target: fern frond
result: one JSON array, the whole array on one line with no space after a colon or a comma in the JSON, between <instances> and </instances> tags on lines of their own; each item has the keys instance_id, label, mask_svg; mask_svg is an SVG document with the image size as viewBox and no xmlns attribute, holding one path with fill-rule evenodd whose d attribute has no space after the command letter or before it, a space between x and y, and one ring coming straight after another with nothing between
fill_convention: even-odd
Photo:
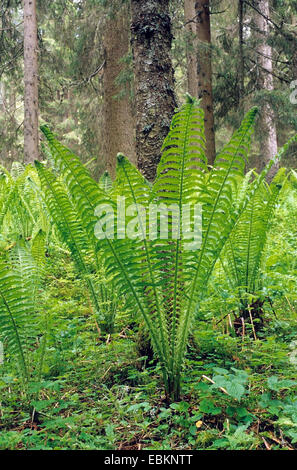
<instances>
[{"instance_id":1,"label":"fern frond","mask_svg":"<svg viewBox=\"0 0 297 470\"><path fill-rule=\"evenodd\" d=\"M37 233L32 240L32 244L31 251L33 257L35 261L37 266L40 268L41 272L43 271L45 264L46 239L46 234L41 228Z\"/></svg>"},{"instance_id":2,"label":"fern frond","mask_svg":"<svg viewBox=\"0 0 297 470\"><path fill-rule=\"evenodd\" d=\"M10 269L0 261L0 334L3 339L4 344L7 344L10 354L15 355L18 361L22 375L25 381L29 380L30 372L29 354L36 341L36 335L38 330L35 306L36 266L27 248L19 242L11 253L11 261L12 265Z\"/></svg>"},{"instance_id":3,"label":"fern frond","mask_svg":"<svg viewBox=\"0 0 297 470\"><path fill-rule=\"evenodd\" d=\"M186 103L173 117L169 133L162 146L162 156L157 169L157 177L153 187L153 199L161 203L165 203L168 209L175 206L178 212L179 220L183 220L185 205L187 204L189 208L194 205L204 187L206 175L208 171L205 153L204 118L203 110L198 107L197 99L188 99ZM185 267L191 258L191 252L186 249L192 241L187 240L179 234L176 240L169 241L158 241L157 248L160 262L166 262L166 267L161 275L162 283L163 301L166 306L168 327L170 332L170 339L171 369L173 367L178 330L178 324L181 315L182 303L184 296L186 277L188 273ZM171 232L173 228L172 219L168 219Z\"/></svg>"},{"instance_id":4,"label":"fern frond","mask_svg":"<svg viewBox=\"0 0 297 470\"><path fill-rule=\"evenodd\" d=\"M258 288L260 266L261 266L264 248L273 212L285 178L284 169L280 169L269 187L259 174L255 180L254 190L249 196L245 209L243 211L226 244L222 258L222 262L232 287L239 290L239 295L243 302L243 292L255 293Z\"/></svg>"},{"instance_id":5,"label":"fern frond","mask_svg":"<svg viewBox=\"0 0 297 470\"><path fill-rule=\"evenodd\" d=\"M94 251L96 251L96 240L94 234L94 228L97 221L95 215L95 209L102 201L106 195L103 191L90 175L89 171L86 168L80 161L77 156L66 147L60 144L50 131L47 126L41 126L41 129L47 139L50 150L56 166L61 173L64 179L72 201L80 218L82 225L88 234L89 240L93 243Z\"/></svg>"},{"instance_id":6,"label":"fern frond","mask_svg":"<svg viewBox=\"0 0 297 470\"><path fill-rule=\"evenodd\" d=\"M88 244L87 242L82 228L77 220L77 215L73 208L66 192L54 175L40 163L36 161L35 163L45 195L45 202L48 208L49 212L60 232L62 240L67 245L73 256L79 270L86 273L88 272L84 259L87 253Z\"/></svg>"},{"instance_id":7,"label":"fern frond","mask_svg":"<svg viewBox=\"0 0 297 470\"><path fill-rule=\"evenodd\" d=\"M73 257L79 272L81 272L91 292L93 302L97 311L99 311L96 295L93 284L90 278L91 271L89 266L86 261L89 256L89 245L84 231L78 220L77 214L72 205L67 194L62 185L49 170L44 167L40 162L36 161L35 163L45 195L45 200L48 210L56 225L63 241L68 247Z\"/></svg>"},{"instance_id":8,"label":"fern frond","mask_svg":"<svg viewBox=\"0 0 297 470\"><path fill-rule=\"evenodd\" d=\"M145 318L147 325L153 334L156 349L161 353L161 360L164 364L164 360L168 355L169 348L168 339L167 320L162 306L160 288L160 278L156 264L159 261L156 255L153 245L148 239L146 213L142 216L142 209L147 210L149 203L151 194L151 186L147 181L133 165L129 161L124 155L118 153L117 174L113 194L113 198L119 195L125 199L125 203L127 207L134 207L135 211L138 229L140 236L134 238L131 242L131 247L135 254L133 257L133 274L134 280L141 289L138 294L142 297L141 301L149 312L149 317L145 313ZM117 222L119 219L119 214L117 214Z\"/></svg>"},{"instance_id":9,"label":"fern frond","mask_svg":"<svg viewBox=\"0 0 297 470\"><path fill-rule=\"evenodd\" d=\"M102 189L107 193L112 189L112 180L110 176L109 175L108 171L105 171L101 177L100 176L99 184Z\"/></svg>"},{"instance_id":10,"label":"fern frond","mask_svg":"<svg viewBox=\"0 0 297 470\"><path fill-rule=\"evenodd\" d=\"M193 203L202 184L207 170L207 161L205 153L204 118L203 111L197 106L197 102L194 98L192 101L186 103L173 117L169 133L164 142L162 149L162 156L157 169L157 177L153 189L154 194L165 202L172 203L176 203L180 206L186 203Z\"/></svg>"},{"instance_id":11,"label":"fern frond","mask_svg":"<svg viewBox=\"0 0 297 470\"><path fill-rule=\"evenodd\" d=\"M203 205L203 218L202 241L201 248L194 255L187 268L189 272L193 271L193 277L188 292L186 304L179 324L177 336L177 345L176 374L180 370L187 344L187 338L192 319L214 266L225 243L236 221L232 215L231 209L233 200L233 189L238 177L243 175L246 163L257 110L253 108L246 115L239 129L232 137L229 143L217 157L205 190L199 199Z\"/></svg>"}]
</instances>

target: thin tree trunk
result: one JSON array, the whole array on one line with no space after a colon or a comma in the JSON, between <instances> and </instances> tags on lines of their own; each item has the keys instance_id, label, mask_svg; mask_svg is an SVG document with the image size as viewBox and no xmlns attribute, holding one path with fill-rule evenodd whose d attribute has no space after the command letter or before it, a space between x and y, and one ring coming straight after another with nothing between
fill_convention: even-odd
<instances>
[{"instance_id":1,"label":"thin tree trunk","mask_svg":"<svg viewBox=\"0 0 297 470\"><path fill-rule=\"evenodd\" d=\"M258 76L258 88L272 93L274 89L273 80L273 76L272 49L267 42L269 31L269 23L265 18L270 17L269 6L269 0L254 0L256 8L262 13L255 12L254 19L258 43L256 50L257 54ZM277 135L275 121L275 113L270 103L265 100L260 113L259 124L261 135L261 154L258 163L257 168L260 172L266 164L277 154ZM270 172L268 179L271 179L278 170L278 165L274 165Z\"/></svg>"},{"instance_id":2,"label":"thin tree trunk","mask_svg":"<svg viewBox=\"0 0 297 470\"><path fill-rule=\"evenodd\" d=\"M11 127L14 131L17 140L17 133L16 131L19 127L18 120L17 122L16 115L16 92L14 88L12 88L9 92L9 112L12 125ZM16 145L12 145L11 147L10 154L11 160L12 162L17 160L18 158L18 154Z\"/></svg>"},{"instance_id":3,"label":"thin tree trunk","mask_svg":"<svg viewBox=\"0 0 297 470\"><path fill-rule=\"evenodd\" d=\"M201 105L204 111L206 146L206 155L208 159L209 165L213 165L216 152L215 145L214 120L212 82L211 40L210 16L209 5L209 0L198 0L195 5L197 24L198 49L197 62L198 88L198 97L201 98Z\"/></svg>"},{"instance_id":4,"label":"thin tree trunk","mask_svg":"<svg viewBox=\"0 0 297 470\"><path fill-rule=\"evenodd\" d=\"M103 79L104 101L103 148L108 170L111 176L115 176L116 156L119 151L124 154L134 163L136 163L135 144L135 126L130 95L130 83L120 84L117 81L120 73L126 65L120 62L127 54L129 50L129 10L125 7L114 17L108 20L106 24L104 40L105 62Z\"/></svg>"},{"instance_id":5,"label":"thin tree trunk","mask_svg":"<svg viewBox=\"0 0 297 470\"><path fill-rule=\"evenodd\" d=\"M0 80L0 112L4 114L6 110L5 107L5 86L4 82L1 82Z\"/></svg>"},{"instance_id":6,"label":"thin tree trunk","mask_svg":"<svg viewBox=\"0 0 297 470\"><path fill-rule=\"evenodd\" d=\"M176 104L174 93L174 76L170 53L172 37L171 30L171 20L169 14L169 0L131 0L132 22L131 27L135 82L136 120L136 142L137 164L139 169L148 180L153 181L156 175L156 168L161 156L161 146L169 130L171 120Z\"/></svg>"},{"instance_id":7,"label":"thin tree trunk","mask_svg":"<svg viewBox=\"0 0 297 470\"><path fill-rule=\"evenodd\" d=\"M244 94L244 57L243 42L244 44L243 36L243 32L244 10L244 0L238 0L238 10L239 30L238 34L239 44L239 49L238 72L238 102L241 115L245 114L244 113L244 106L243 102Z\"/></svg>"},{"instance_id":8,"label":"thin tree trunk","mask_svg":"<svg viewBox=\"0 0 297 470\"><path fill-rule=\"evenodd\" d=\"M190 95L194 97L198 97L198 87L197 64L197 44L196 21L195 0L184 0L184 14L186 29L186 43L187 65L187 88Z\"/></svg>"},{"instance_id":9,"label":"thin tree trunk","mask_svg":"<svg viewBox=\"0 0 297 470\"><path fill-rule=\"evenodd\" d=\"M23 5L24 3L24 163L30 163L39 158L38 141L39 141L38 132L38 74L37 51L38 46L37 39L37 28L36 5L36 0L24 0Z\"/></svg>"},{"instance_id":10,"label":"thin tree trunk","mask_svg":"<svg viewBox=\"0 0 297 470\"><path fill-rule=\"evenodd\" d=\"M292 74L293 80L296 80L297 78L297 49L296 49L293 54L292 61Z\"/></svg>"}]
</instances>

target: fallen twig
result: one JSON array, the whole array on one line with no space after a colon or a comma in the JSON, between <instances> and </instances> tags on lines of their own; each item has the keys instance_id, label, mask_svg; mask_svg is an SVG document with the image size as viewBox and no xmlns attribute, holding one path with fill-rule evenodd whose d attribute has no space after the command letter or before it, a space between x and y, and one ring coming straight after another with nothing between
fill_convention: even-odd
<instances>
[{"instance_id":1,"label":"fallen twig","mask_svg":"<svg viewBox=\"0 0 297 470\"><path fill-rule=\"evenodd\" d=\"M213 384L215 384L215 382L210 378L205 375L202 375L203 379L204 378ZM229 395L229 394L226 389L222 387L218 387L222 392L228 395Z\"/></svg>"}]
</instances>

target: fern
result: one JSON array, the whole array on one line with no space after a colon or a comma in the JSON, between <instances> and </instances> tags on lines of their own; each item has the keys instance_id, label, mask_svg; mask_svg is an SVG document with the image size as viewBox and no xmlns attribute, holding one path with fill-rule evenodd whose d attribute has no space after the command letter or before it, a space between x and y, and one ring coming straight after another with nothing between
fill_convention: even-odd
<instances>
[{"instance_id":1,"label":"fern","mask_svg":"<svg viewBox=\"0 0 297 470\"><path fill-rule=\"evenodd\" d=\"M40 331L38 326L39 322L37 312L37 294L40 284L40 279L39 270L28 248L23 242L18 242L11 253L9 263L0 261L0 335L10 354L16 358L19 365L20 372L26 384L31 378L33 368L30 360L31 350L35 348L36 338Z\"/></svg>"},{"instance_id":2,"label":"fern","mask_svg":"<svg viewBox=\"0 0 297 470\"><path fill-rule=\"evenodd\" d=\"M34 237L41 228L48 234L50 230L50 226L46 222L48 218L44 211L44 206L41 202L40 195L40 185L36 171L33 167L29 165L25 168L20 164L13 167L11 175L7 172L5 176L5 181L0 188L0 225L2 232L12 241L17 241L20 236L24 239L28 239Z\"/></svg>"},{"instance_id":3,"label":"fern","mask_svg":"<svg viewBox=\"0 0 297 470\"><path fill-rule=\"evenodd\" d=\"M287 150L289 146L297 140L296 134L282 147L260 174L255 176L253 181L249 181L253 175L252 171L248 173L239 185L239 190L234 202L237 208L245 204L245 208L238 220L225 247L222 259L222 264L231 285L235 289L239 292L239 297L242 307L242 315L247 316L247 294L252 294L255 298L257 291L261 289L260 280L260 272L264 257L264 249L271 221L282 187L286 180L284 169L280 169L269 186L266 182L265 178L273 164L280 161L283 155Z\"/></svg>"},{"instance_id":4,"label":"fern","mask_svg":"<svg viewBox=\"0 0 297 470\"><path fill-rule=\"evenodd\" d=\"M94 237L94 225L97 221L95 215L95 210L98 204L104 199L105 193L95 181L90 176L89 172L76 156L68 149L65 146L61 145L50 131L47 126L41 126L41 129L47 139L52 157L57 168L61 174L69 191L69 194L74 205L82 226L86 232L90 241L93 245L94 253L96 250L96 245Z\"/></svg>"},{"instance_id":5,"label":"fern","mask_svg":"<svg viewBox=\"0 0 297 470\"><path fill-rule=\"evenodd\" d=\"M107 193L112 189L112 180L110 177L108 172L106 170L100 178L99 182L99 186Z\"/></svg>"},{"instance_id":6,"label":"fern","mask_svg":"<svg viewBox=\"0 0 297 470\"><path fill-rule=\"evenodd\" d=\"M45 168L41 163L35 162L36 167L45 193L45 202L52 217L58 229L63 241L68 247L73 257L79 272L82 273L84 279L91 293L92 299L97 311L99 311L99 307L95 291L91 277L91 268L86 261L89 255L90 247L85 233L81 225L77 219L77 214L70 201L67 193L60 182L55 177L53 173Z\"/></svg>"},{"instance_id":7,"label":"fern","mask_svg":"<svg viewBox=\"0 0 297 470\"><path fill-rule=\"evenodd\" d=\"M258 109L253 108L246 115L239 130L234 134L229 143L216 158L215 165L208 179L205 189L201 194L199 198L203 205L203 217L202 244L200 249L193 253L187 264L187 269L192 275L184 306L178 328L177 337L177 355L174 374L177 378L175 385L177 394L180 386L180 372L186 348L189 331L195 312L204 292L215 264L226 241L236 221L235 217L231 210L233 198L233 193L232 189L236 182L238 175L242 175L248 157L248 153L255 117Z\"/></svg>"},{"instance_id":8,"label":"fern","mask_svg":"<svg viewBox=\"0 0 297 470\"><path fill-rule=\"evenodd\" d=\"M260 271L264 256L264 249L271 221L281 189L285 179L285 170L281 168L269 186L262 177L262 175L257 175L255 179L257 186L255 190L249 195L248 202L229 238L226 244L222 260L223 266L232 288L239 292L239 296L243 311L247 309L247 293L256 296L257 291L261 289L260 282ZM249 189L245 188L247 198Z\"/></svg>"},{"instance_id":9,"label":"fern","mask_svg":"<svg viewBox=\"0 0 297 470\"><path fill-rule=\"evenodd\" d=\"M224 248L249 212L253 204L257 206L262 189L268 190L264 178L273 162L268 165L259 177L250 182L250 175L245 178L245 187L240 186L244 175L257 109L253 108L246 115L239 130L235 132L230 141L217 156L214 168L209 172L205 155L204 118L196 100L188 97L187 101L173 118L169 134L164 143L155 183L151 186L123 154L118 154L116 179L112 186L103 178L98 185L91 177L88 171L74 154L58 142L46 126L42 128L47 139L55 166L59 171L67 190L63 190L63 184L50 172L36 163L45 193L49 210L75 257L79 256L83 261L88 244L90 255L95 258L98 271L104 263L107 277L111 277L115 290L127 299L131 307L143 317L160 363L167 396L174 399L179 398L181 373L191 327L214 267ZM202 243L194 245L194 249L189 249L189 240L181 237L177 230L173 237L175 222L173 213L168 216L171 238L160 239L160 229L156 220L150 226L146 217L151 203L164 205L168 209L172 204L182 218L185 213L187 204L202 204ZM122 197L130 211L124 223L118 206L122 201ZM252 270L254 274L259 268L259 259L255 256ZM278 184L268 189L273 192L272 201ZM87 267L80 265L80 269L87 271Z\"/></svg>"},{"instance_id":10,"label":"fern","mask_svg":"<svg viewBox=\"0 0 297 470\"><path fill-rule=\"evenodd\" d=\"M209 174L204 151L205 143L203 123L203 113L194 99L188 98L187 102L174 117L169 134L163 145L163 154L157 170L157 178L153 188L123 155L118 155L116 180L111 191L105 191L97 185L73 153L57 142L47 127L42 129L48 141L56 167L60 170L72 202L91 243L105 264L107 275L112 277L116 288L144 318L160 362L167 395L174 398L179 397L181 368L183 363L190 327L215 263L242 209L238 208L237 213L233 210L234 188L245 167L256 110L252 109L245 118L241 127L218 157L215 169ZM201 203L203 207L202 246L194 251L187 250L189 241L179 237L168 240L147 239L147 222L142 213L143 208L147 209L151 202L176 205L182 218L185 204ZM102 239L97 240L94 233L96 206L105 203L109 206L99 224L104 221L106 230ZM126 205L134 204L135 213L129 218L127 226L121 226L121 214L117 212L117 196L125 197ZM55 219L58 225L70 209L59 202L61 213ZM133 219L137 228L135 235L127 238L125 233ZM47 184L41 166L36 164L43 184ZM58 210L53 204L49 208L52 215ZM113 223L118 231L117 235L113 233ZM172 229L173 221L172 215L169 219ZM68 224L64 234L72 228ZM51 179L52 189L56 187Z\"/></svg>"}]
</instances>

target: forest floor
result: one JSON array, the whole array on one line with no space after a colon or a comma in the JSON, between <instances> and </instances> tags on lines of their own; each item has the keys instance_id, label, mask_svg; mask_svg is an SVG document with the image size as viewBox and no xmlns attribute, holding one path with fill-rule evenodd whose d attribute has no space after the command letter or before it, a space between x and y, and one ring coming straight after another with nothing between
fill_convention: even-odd
<instances>
[{"instance_id":1,"label":"forest floor","mask_svg":"<svg viewBox=\"0 0 297 470\"><path fill-rule=\"evenodd\" d=\"M123 309L117 312L115 334L102 334L91 312L81 281L76 275L69 257L66 255L52 260L41 304L48 321L47 349L42 380L30 384L31 401L23 394L21 382L9 363L0 366L0 449L57 450L61 449L140 450L196 449L269 450L297 449L297 399L296 392L297 344L293 341L297 331L296 308L284 299L275 304L276 319L271 312L266 327L258 333L256 340L247 335L243 338L224 332L223 321L210 324L202 320L197 321L188 352L183 377L181 402L166 404L157 366L145 357L138 357L134 318Z\"/></svg>"}]
</instances>

